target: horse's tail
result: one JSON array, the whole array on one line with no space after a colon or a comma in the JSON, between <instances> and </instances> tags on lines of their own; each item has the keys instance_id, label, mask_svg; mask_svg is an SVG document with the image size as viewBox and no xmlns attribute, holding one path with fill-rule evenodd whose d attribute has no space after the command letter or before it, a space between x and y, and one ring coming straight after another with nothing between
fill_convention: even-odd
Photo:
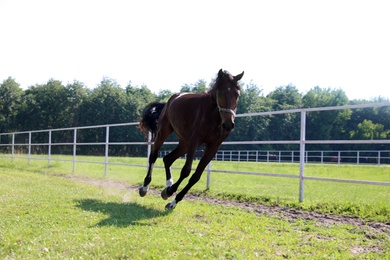
<instances>
[{"instance_id":1,"label":"horse's tail","mask_svg":"<svg viewBox=\"0 0 390 260\"><path fill-rule=\"evenodd\" d=\"M145 107L145 108L142 114L142 117L140 121L139 129L146 134L149 132L151 132L154 140L154 138L157 130L157 125L159 117L166 103L158 102L154 102Z\"/></svg>"}]
</instances>

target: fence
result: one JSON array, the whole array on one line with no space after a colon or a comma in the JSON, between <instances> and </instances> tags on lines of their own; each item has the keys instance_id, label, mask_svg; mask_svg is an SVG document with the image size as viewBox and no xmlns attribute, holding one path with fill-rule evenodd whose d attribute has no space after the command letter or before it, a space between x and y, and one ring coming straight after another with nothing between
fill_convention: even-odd
<instances>
[{"instance_id":1,"label":"fence","mask_svg":"<svg viewBox=\"0 0 390 260\"><path fill-rule=\"evenodd\" d=\"M9 157L13 159L18 158L25 158L15 154L15 147L27 147L27 159L29 164L33 160L48 160L48 166L50 166L51 161L68 161L66 160L61 160L52 158L52 148L59 146L72 146L72 153L73 159L69 162L73 163L72 171L75 172L75 166L77 162L84 162L101 164L105 164L104 176L106 176L109 163L109 153L108 155L109 146L124 145L150 145L150 142L110 142L109 138L110 136L110 129L115 127L132 126L137 126L139 122L134 122L130 123L114 124L106 125L102 125L79 127L44 130L39 130L8 133L0 133L0 147L11 147L11 156L0 156L1 157L5 158ZM81 146L104 146L104 163L84 161L77 160L76 155L77 147ZM98 129L99 127L105 130L105 142L77 142L78 132L85 129ZM73 138L72 142L52 142L52 137L53 133L59 132L63 131L73 131ZM47 158L33 158L31 150L33 146L47 147ZM47 142L33 142L33 135L37 135L43 133L47 133L48 137ZM14 138L18 135L28 135L27 143L16 143ZM5 144L1 143L1 137L11 135L11 144Z\"/></svg>"},{"instance_id":2,"label":"fence","mask_svg":"<svg viewBox=\"0 0 390 260\"><path fill-rule=\"evenodd\" d=\"M305 163L311 163L309 162L325 164L323 163L344 164L375 164L379 165L384 164L390 164L390 150L326 150L322 151L312 150L309 151L305 150ZM219 150L212 160L219 161L255 162L266 162L289 163L299 163L299 150ZM159 152L159 157L163 157L168 154L171 150L164 150ZM204 150L198 150L195 155L195 159L199 159L203 154Z\"/></svg>"},{"instance_id":3,"label":"fence","mask_svg":"<svg viewBox=\"0 0 390 260\"><path fill-rule=\"evenodd\" d=\"M15 151L15 147L19 146L23 147L27 147L27 159L29 163L36 158L31 158L31 148L34 146L43 146L47 147L47 159L49 166L50 162L57 159L52 158L52 148L56 146L71 146L73 159L71 161L73 164L73 172L77 162L84 162L77 160L77 146L95 146L97 145L104 146L104 160L103 164L105 165L104 174L106 176L109 163L108 156L109 147L117 145L149 145L148 154L150 150L151 142L110 142L110 129L115 127L128 126L137 126L137 122L129 123L105 125L43 130L27 131L23 132L5 133L0 133L0 147L11 147L11 156L4 155L0 157L16 158ZM305 168L305 164L308 160L308 151L305 150L305 144L390 144L390 140L387 139L383 140L306 140L306 114L309 112L347 109L366 108L381 107L390 106L390 102L384 102L380 103L331 107L296 109L279 111L239 114L235 117L259 116L292 113L300 113L301 118L300 125L300 140L274 141L251 141L229 142L224 142L223 145L252 144L295 144L299 145L299 161L300 167L299 175L294 175L245 172L240 172L240 174L253 174L267 176L294 178L299 178L299 200L301 203L304 199L304 180L311 180L352 183L390 186L390 182L379 182L355 180L347 180L326 178L308 177L304 176ZM101 128L105 129L105 142L83 143L78 143L77 138L78 132L84 129L93 129L96 128ZM52 134L61 131L73 131L73 141L61 143L52 142ZM34 143L32 136L40 133L47 133L48 137L47 142ZM15 142L15 135L28 135L28 143L19 143ZM210 172L234 173L238 173L234 172L215 170L211 171L209 166L208 169L207 188L210 188ZM11 143L1 143L2 136L11 136ZM174 142L166 142L166 144L177 144ZM136 167L141 165L132 165ZM141 166L146 168L146 165ZM292 158L296 158L294 155Z\"/></svg>"}]
</instances>

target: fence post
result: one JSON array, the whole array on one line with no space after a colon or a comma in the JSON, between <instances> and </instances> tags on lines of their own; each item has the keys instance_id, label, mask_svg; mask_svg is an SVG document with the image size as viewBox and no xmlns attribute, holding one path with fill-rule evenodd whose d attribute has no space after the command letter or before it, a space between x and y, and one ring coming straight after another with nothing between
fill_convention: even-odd
<instances>
[{"instance_id":1,"label":"fence post","mask_svg":"<svg viewBox=\"0 0 390 260\"><path fill-rule=\"evenodd\" d=\"M51 154L51 148L52 136L52 132L53 131L49 130L49 135L48 150L48 167L50 166Z\"/></svg>"},{"instance_id":2,"label":"fence post","mask_svg":"<svg viewBox=\"0 0 390 260\"><path fill-rule=\"evenodd\" d=\"M380 160L381 162L381 151L378 151L378 164L379 166L381 164Z\"/></svg>"},{"instance_id":3,"label":"fence post","mask_svg":"<svg viewBox=\"0 0 390 260\"><path fill-rule=\"evenodd\" d=\"M357 159L356 164L359 165L360 161L360 151L357 151Z\"/></svg>"},{"instance_id":4,"label":"fence post","mask_svg":"<svg viewBox=\"0 0 390 260\"><path fill-rule=\"evenodd\" d=\"M29 132L28 147L28 163L30 166L31 154L31 140L32 134L33 133Z\"/></svg>"},{"instance_id":5,"label":"fence post","mask_svg":"<svg viewBox=\"0 0 390 260\"><path fill-rule=\"evenodd\" d=\"M76 172L75 171L76 157L77 141L77 128L75 128L74 131L73 146L73 158L72 173Z\"/></svg>"},{"instance_id":6,"label":"fence post","mask_svg":"<svg viewBox=\"0 0 390 260\"><path fill-rule=\"evenodd\" d=\"M108 176L107 175L108 163L108 158L109 142L109 126L106 126L106 134L105 151L105 162L104 177Z\"/></svg>"},{"instance_id":7,"label":"fence post","mask_svg":"<svg viewBox=\"0 0 390 260\"><path fill-rule=\"evenodd\" d=\"M207 168L207 182L206 189L208 190L210 189L211 175L211 161L210 161Z\"/></svg>"},{"instance_id":8,"label":"fence post","mask_svg":"<svg viewBox=\"0 0 390 260\"><path fill-rule=\"evenodd\" d=\"M300 143L300 169L299 188L299 202L303 202L304 198L304 176L305 156L305 140L306 120L306 111L301 111L301 124Z\"/></svg>"},{"instance_id":9,"label":"fence post","mask_svg":"<svg viewBox=\"0 0 390 260\"><path fill-rule=\"evenodd\" d=\"M12 156L12 162L14 162L14 158L15 156L14 152L15 146L15 135L13 132L12 137L12 144L11 148Z\"/></svg>"},{"instance_id":10,"label":"fence post","mask_svg":"<svg viewBox=\"0 0 390 260\"><path fill-rule=\"evenodd\" d=\"M342 152L338 151L338 158L337 156L338 160L338 165L340 165L341 159L341 153Z\"/></svg>"}]
</instances>

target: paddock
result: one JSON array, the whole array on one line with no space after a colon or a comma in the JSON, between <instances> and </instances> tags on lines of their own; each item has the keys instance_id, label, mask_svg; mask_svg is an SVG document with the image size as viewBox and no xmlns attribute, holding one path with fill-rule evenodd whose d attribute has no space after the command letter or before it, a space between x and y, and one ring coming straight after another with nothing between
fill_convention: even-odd
<instances>
[{"instance_id":1,"label":"paddock","mask_svg":"<svg viewBox=\"0 0 390 260\"><path fill-rule=\"evenodd\" d=\"M161 199L159 194L165 183L162 160L157 160L154 180L149 197L140 198L137 191L146 172L147 150L151 143L143 140L116 142L109 140L116 127L126 127L136 132L137 122L125 124L43 130L0 134L0 227L0 258L91 258L152 259L169 258L173 259L204 258L248 259L265 258L271 259L296 258L384 259L390 257L390 201L390 168L386 163L350 164L335 162L324 163L309 160L304 145L317 141L301 140L285 141L300 145L299 159L293 162L283 162L276 156L267 161L228 161L214 160L202 178L178 209L171 211L164 210L165 201ZM120 146L141 147L144 157L118 157L110 155L110 151ZM83 143L77 137L81 131L98 131L106 138L95 143ZM86 156L77 153L82 147L96 151L96 156ZM172 166L173 176L177 177L183 159ZM389 144L389 140L368 140L363 143L376 143ZM326 140L324 142L349 144L354 141ZM292 111L304 115L306 111ZM236 143L225 143L229 148ZM267 154L278 155L274 150ZM59 136L68 136L66 141Z\"/></svg>"},{"instance_id":2,"label":"paddock","mask_svg":"<svg viewBox=\"0 0 390 260\"><path fill-rule=\"evenodd\" d=\"M141 140L130 142L126 140L114 142L110 140L110 132L119 127L128 127L130 131L137 131L138 122L133 122L129 123L92 126L68 128L42 130L8 133L0 133L0 157L14 160L15 158L26 159L29 163L33 160L46 160L49 167L53 161L62 160L72 163L72 172L75 172L76 164L87 162L79 159L77 152L80 147L92 147L88 149L99 147L98 151L103 152L104 161L90 163L104 164L103 176L107 176L109 166L114 164L116 165L121 164L110 162L109 156L109 152L113 147L126 146L134 146L143 147L145 156L149 153L152 142ZM242 114L235 115L237 118L292 113L298 113L301 115L300 130L300 140L257 141L223 142L223 146L233 146L239 144L294 144L299 145L299 150L292 155L293 161L296 157L299 164L298 175L288 175L281 173L249 172L221 170L217 171L212 169L212 164L207 169L207 180L206 188L210 189L211 172L243 174L270 176L281 178L294 178L300 180L297 189L300 191L298 197L300 202L304 202L305 186L305 180L366 184L380 186L390 186L390 181L374 181L316 177L312 176L305 176L305 168L310 158L309 153L306 149L306 145L315 144L343 144L347 145L358 144L382 144L386 145L390 144L390 140L386 139L380 140L306 140L306 113L311 112L350 109L383 107L390 106L390 102L384 102L380 103L366 104L331 107L311 108L287 110ZM92 143L86 143L78 141L78 133L91 130L98 131L103 136L105 136L105 140ZM66 147L72 158L67 157L66 159L57 157L53 150L60 147ZM385 155L383 160L388 161L388 150L376 151L379 156L379 164L381 161L381 153ZM46 156L33 156L32 151L33 148L40 148L41 153L46 154ZM331 156L330 160L339 163L341 162L340 150L336 156ZM124 164L122 165L137 167L145 167L146 161L145 164ZM39 136L48 141L36 141L35 136ZM267 160L278 158L274 153L271 158L268 154ZM165 145L178 144L175 142L166 142ZM359 163L361 158L358 153L357 157ZM65 140L62 136L68 136ZM1 141L6 139L6 143ZM218 153L215 159L218 159ZM56 135L60 137L52 137Z\"/></svg>"}]
</instances>

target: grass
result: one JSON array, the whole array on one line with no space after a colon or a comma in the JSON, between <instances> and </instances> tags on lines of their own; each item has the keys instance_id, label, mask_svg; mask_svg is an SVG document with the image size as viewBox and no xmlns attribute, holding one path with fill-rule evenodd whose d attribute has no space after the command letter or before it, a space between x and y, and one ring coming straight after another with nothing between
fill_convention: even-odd
<instances>
[{"instance_id":1,"label":"grass","mask_svg":"<svg viewBox=\"0 0 390 260\"><path fill-rule=\"evenodd\" d=\"M282 259L286 258L301 259L383 259L390 257L390 240L388 234L362 229L349 225L333 225L327 226L311 221L302 220L292 221L263 216L234 207L211 205L201 201L184 201L173 211L162 210L165 203L158 195L149 195L141 199L135 191L91 186L85 183L53 175L57 173L63 173L63 163L55 163L49 168L39 163L27 166L20 162L16 163L0 161L0 259L202 259ZM94 167L80 165L77 172L84 170L92 172ZM132 181L136 179L131 171L130 177ZM112 168L109 176L121 177L112 173Z\"/></svg>"},{"instance_id":2,"label":"grass","mask_svg":"<svg viewBox=\"0 0 390 260\"><path fill-rule=\"evenodd\" d=\"M298 203L299 189L299 179L223 173L213 172L211 176L211 188L206 191L206 173L202 176L201 180L191 189L191 193L238 201L259 203L274 206L285 206L300 209L333 214L353 216L370 221L390 222L390 186L384 186L329 182L305 180L304 203ZM31 171L83 176L94 179L109 179L131 185L140 185L145 177L146 167L133 167L118 165L109 165L107 176L104 178L104 164L76 163L76 172L72 173L72 163L52 161L49 169L46 161L32 161L31 165L27 165L27 160L16 160L12 167L23 169L27 168ZM390 182L390 167L386 166L370 165L366 166L348 165L308 164L305 168L305 176ZM212 170L220 170L275 173L281 173L293 175L299 175L299 165L288 163L221 162L212 161ZM165 174L163 168L156 168L153 173L152 188L161 189L165 186ZM141 165L145 165L147 158L120 158L110 157L110 163L121 163ZM178 160L173 166L173 176L176 180L184 160ZM102 157L89 157L77 156L78 160L86 161L103 162ZM162 159L156 161L156 167L163 167ZM72 157L52 156L57 159L70 159ZM7 159L0 159L0 168L1 162L6 163L11 161ZM195 161L193 167L197 166Z\"/></svg>"}]
</instances>

